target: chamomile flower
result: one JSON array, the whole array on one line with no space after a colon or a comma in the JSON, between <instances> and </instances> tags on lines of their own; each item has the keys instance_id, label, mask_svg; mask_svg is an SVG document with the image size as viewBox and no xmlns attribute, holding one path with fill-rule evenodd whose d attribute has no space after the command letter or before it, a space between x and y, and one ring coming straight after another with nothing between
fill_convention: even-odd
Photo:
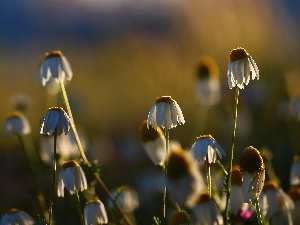
<instances>
[{"instance_id":1,"label":"chamomile flower","mask_svg":"<svg viewBox=\"0 0 300 225\"><path fill-rule=\"evenodd\" d=\"M39 76L39 80L43 86L46 86L47 82L53 79L57 81L59 80L63 82L65 82L65 80L69 80L68 81L72 79L73 73L70 65L67 59L64 55L60 50L57 50L52 52L48 52L45 54L45 58L43 62L40 67L38 75Z\"/></svg>"},{"instance_id":2,"label":"chamomile flower","mask_svg":"<svg viewBox=\"0 0 300 225\"><path fill-rule=\"evenodd\" d=\"M64 197L64 186L71 193L69 194L74 194L76 190L77 191L82 191L86 189L87 189L87 181L84 173L82 169L79 164L76 161L72 160L64 163L63 162L62 168L59 174L58 182L58 186L57 193L59 197Z\"/></svg>"},{"instance_id":3,"label":"chamomile flower","mask_svg":"<svg viewBox=\"0 0 300 225\"><path fill-rule=\"evenodd\" d=\"M225 151L222 148L211 135L202 135L198 137L197 138L196 142L192 145L191 150L190 150L195 159L196 159L203 163L206 160L208 160L208 163L215 163L218 155L221 160L222 158L222 157L226 155Z\"/></svg>"},{"instance_id":4,"label":"chamomile flower","mask_svg":"<svg viewBox=\"0 0 300 225\"><path fill-rule=\"evenodd\" d=\"M24 211L14 208L13 208L3 215L0 221L0 225L16 225L14 224L21 225L31 225L35 224L35 222L33 218L28 214Z\"/></svg>"},{"instance_id":5,"label":"chamomile flower","mask_svg":"<svg viewBox=\"0 0 300 225\"><path fill-rule=\"evenodd\" d=\"M252 146L248 146L250 147L245 148L241 156L240 161L240 167L242 174L243 180L242 187L243 199L245 203L251 203L254 205L255 202L258 198L260 194L264 184L265 176L265 165L263 161L263 159L260 153L257 149Z\"/></svg>"},{"instance_id":6,"label":"chamomile flower","mask_svg":"<svg viewBox=\"0 0 300 225\"><path fill-rule=\"evenodd\" d=\"M20 136L26 135L30 133L31 132L31 128L27 119L23 113L19 111L13 111L12 113L8 114L8 115L5 121L4 128L4 134L5 136L9 136L10 133L13 133Z\"/></svg>"},{"instance_id":7,"label":"chamomile flower","mask_svg":"<svg viewBox=\"0 0 300 225\"><path fill-rule=\"evenodd\" d=\"M181 109L176 101L170 96L163 96L159 98L158 97L154 105L152 106L148 115L147 123L147 127L151 126L155 129L157 129L157 127L161 127L166 129L170 129L176 127L178 123L179 124L184 124L185 122Z\"/></svg>"},{"instance_id":8,"label":"chamomile flower","mask_svg":"<svg viewBox=\"0 0 300 225\"><path fill-rule=\"evenodd\" d=\"M55 130L57 131L57 135L61 135L64 131L65 134L68 134L70 127L70 119L66 112L60 107L52 107L47 111L43 121L41 125L41 128L40 133L46 135L52 135Z\"/></svg>"},{"instance_id":9,"label":"chamomile flower","mask_svg":"<svg viewBox=\"0 0 300 225\"><path fill-rule=\"evenodd\" d=\"M85 225L89 225L106 224L108 223L108 219L106 210L103 204L100 200L93 200L87 202L84 208L84 221Z\"/></svg>"},{"instance_id":10,"label":"chamomile flower","mask_svg":"<svg viewBox=\"0 0 300 225\"><path fill-rule=\"evenodd\" d=\"M143 147L146 153L151 160L154 164L154 165L158 165L162 166L164 164L166 156L166 139L160 127L157 127L157 129L155 129L151 127L147 128L147 122L145 119L141 124L139 129L140 139Z\"/></svg>"},{"instance_id":11,"label":"chamomile flower","mask_svg":"<svg viewBox=\"0 0 300 225\"><path fill-rule=\"evenodd\" d=\"M248 85L248 84L250 80L259 79L259 71L257 66L255 62L252 58L244 48L238 47L237 49L233 49L230 54L230 58L229 60L227 73L228 81L229 88L231 89L236 86L241 89L244 89L244 85Z\"/></svg>"}]
</instances>

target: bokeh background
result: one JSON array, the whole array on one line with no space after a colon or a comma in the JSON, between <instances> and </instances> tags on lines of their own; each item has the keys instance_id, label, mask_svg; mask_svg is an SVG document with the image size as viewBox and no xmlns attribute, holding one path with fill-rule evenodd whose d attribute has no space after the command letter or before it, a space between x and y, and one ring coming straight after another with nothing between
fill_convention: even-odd
<instances>
[{"instance_id":1,"label":"bokeh background","mask_svg":"<svg viewBox=\"0 0 300 225\"><path fill-rule=\"evenodd\" d=\"M300 95L299 45L300 31L299 19L300 5L298 1L259 1L247 0L209 1L181 0L147 1L126 0L46 1L0 1L0 99L1 103L0 116L3 125L7 113L13 109L11 102L15 95L24 95L28 97L28 106L25 112L33 130L28 139L33 140L31 147L38 151L40 138L39 127L46 110L54 104L63 106L62 101L56 102L48 96L45 88L40 86L36 74L46 52L58 49L62 50L71 63L74 75L72 81L66 86L76 123L85 130L88 142L87 153L90 158L99 160L102 169L101 176L111 190L125 183L133 186L139 194L140 207L135 213L137 224L152 224L152 216L161 211L151 207L151 192L157 182L158 169L150 161L145 154L139 141L138 129L142 120L147 118L149 110L156 98L165 95L170 95L179 103L187 123L170 131L170 137L179 141L184 149L190 148L197 135L210 133L229 154L235 90L228 89L226 73L229 54L232 49L239 47L246 48L259 67L261 77L259 81L253 81L240 92L237 132L235 163L239 162L239 154L245 147L252 145L259 149L268 148L273 154L273 164L282 186L286 191L289 187L289 170L293 155L300 152L300 141L298 137L300 130L295 103ZM4 212L11 207L21 208L33 214L39 212L27 189L31 184L30 172L26 172L27 165L16 137L0 138L0 180L0 211ZM214 58L219 65L222 99L218 105L210 108L208 113L197 103L196 92L196 63L201 55L208 55ZM62 224L71 224L76 223L65 220ZM47 180L50 174L41 175ZM99 195L105 197L99 188ZM44 192L49 191L46 184ZM222 161L227 162L229 156Z\"/></svg>"}]
</instances>

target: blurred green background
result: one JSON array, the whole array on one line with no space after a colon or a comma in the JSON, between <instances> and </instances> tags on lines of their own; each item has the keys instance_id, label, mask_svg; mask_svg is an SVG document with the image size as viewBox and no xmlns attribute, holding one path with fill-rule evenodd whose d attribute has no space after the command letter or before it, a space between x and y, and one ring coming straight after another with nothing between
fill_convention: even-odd
<instances>
[{"instance_id":1,"label":"blurred green background","mask_svg":"<svg viewBox=\"0 0 300 225\"><path fill-rule=\"evenodd\" d=\"M4 123L6 114L12 110L10 99L17 94L27 95L30 100L25 113L32 127L31 137L35 147L39 146L39 129L41 121L47 109L55 104L47 95L44 87L39 86L36 74L46 52L59 49L65 54L72 66L74 77L66 87L76 123L86 130L89 142L88 154L91 159L98 159L102 166L102 175L110 189L126 183L134 186L140 194L141 207L145 207L147 198L143 189L144 176L149 171L155 169L143 151L138 138L138 126L146 117L156 98L165 95L171 95L178 103L182 109L186 124L170 131L170 138L179 140L184 148L189 149L198 135L210 133L228 153L224 163L228 161L231 138L231 127L233 114L234 90L228 89L226 72L230 50L239 47L244 47L256 62L260 71L260 81L253 81L241 91L238 112L236 150L234 161L238 163L240 153L245 147L252 145L259 149L266 147L272 151L275 170L281 179L284 189L288 189L289 169L291 160L294 153L300 152L300 142L298 136L300 129L299 121L290 116L289 106L290 102L298 99L300 92L299 56L300 48L299 4L295 1L255 1L251 0L207 1L181 1L177 0L155 1L136 1L132 0L120 1L12 1L0 3L0 65L1 101L0 116ZM19 170L24 163L16 137L6 138L0 137L1 157L0 211L4 211L13 206L32 211L34 207L28 204L30 197L26 196L27 175ZM211 108L206 115L195 99L196 63L201 55L210 55L219 64L222 96L220 104ZM142 220L151 218L151 214L139 219L140 224L151 224ZM62 100L57 104L63 106Z\"/></svg>"}]
</instances>

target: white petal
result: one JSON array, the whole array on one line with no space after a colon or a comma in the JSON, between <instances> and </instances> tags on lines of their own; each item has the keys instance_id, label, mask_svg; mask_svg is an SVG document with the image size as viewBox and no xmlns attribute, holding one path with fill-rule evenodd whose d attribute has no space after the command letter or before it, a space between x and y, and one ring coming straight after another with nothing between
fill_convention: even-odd
<instances>
[{"instance_id":1,"label":"white petal","mask_svg":"<svg viewBox=\"0 0 300 225\"><path fill-rule=\"evenodd\" d=\"M156 105L154 104L151 108L148 114L147 123L147 128L149 128L150 123L152 127L154 128L155 125L155 130L156 128L156 123L154 126L154 123L151 123L152 122L152 118L156 116L156 112L155 108L156 110ZM156 122L156 119L155 120Z\"/></svg>"},{"instance_id":2,"label":"white petal","mask_svg":"<svg viewBox=\"0 0 300 225\"><path fill-rule=\"evenodd\" d=\"M171 107L172 107L170 103L165 103L165 111L164 120L166 129L170 129L173 128L172 118Z\"/></svg>"},{"instance_id":3,"label":"white petal","mask_svg":"<svg viewBox=\"0 0 300 225\"><path fill-rule=\"evenodd\" d=\"M156 104L157 106L156 116L156 120L157 126L162 126L164 121L165 113L165 111L166 103L162 102L158 102L160 103Z\"/></svg>"}]
</instances>

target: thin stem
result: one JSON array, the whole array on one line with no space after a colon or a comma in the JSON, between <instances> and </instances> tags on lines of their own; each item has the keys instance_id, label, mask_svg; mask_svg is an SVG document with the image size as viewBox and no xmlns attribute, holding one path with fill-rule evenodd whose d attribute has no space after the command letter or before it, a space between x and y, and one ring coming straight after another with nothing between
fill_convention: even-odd
<instances>
[{"instance_id":1,"label":"thin stem","mask_svg":"<svg viewBox=\"0 0 300 225\"><path fill-rule=\"evenodd\" d=\"M230 165L229 167L228 176L226 180L227 195L226 197L225 216L226 217L224 223L225 221L225 225L228 224L229 220L229 207L231 191L231 175L233 163L234 149L234 145L236 133L237 114L238 102L239 93L239 89L237 86L235 94L234 114L234 115L232 127L232 133L231 150Z\"/></svg>"},{"instance_id":2,"label":"thin stem","mask_svg":"<svg viewBox=\"0 0 300 225\"><path fill-rule=\"evenodd\" d=\"M169 147L169 131L166 127L164 131L165 131L166 145L166 158L164 164L164 169L166 175L167 173L167 168L168 160L167 162L168 157ZM166 218L166 200L167 188L165 185L163 195L163 217Z\"/></svg>"},{"instance_id":3,"label":"thin stem","mask_svg":"<svg viewBox=\"0 0 300 225\"><path fill-rule=\"evenodd\" d=\"M118 204L114 198L114 197L110 192L105 184L99 176L93 169L91 164L87 158L85 154L75 125L70 106L65 88L63 83L60 79L59 82L61 88L63 99L67 109L67 112L70 118L70 123L73 130L76 142L82 158L84 163L87 167L98 183L100 185L114 205L117 210L123 218L125 222L129 225L131 225L132 224L127 216L122 209Z\"/></svg>"},{"instance_id":4,"label":"thin stem","mask_svg":"<svg viewBox=\"0 0 300 225\"><path fill-rule=\"evenodd\" d=\"M23 137L22 135L17 135L18 138L20 142L21 147L25 156L27 160L31 171L33 175L33 179L35 187L36 187L35 194L40 206L44 216L44 218L48 218L48 214L45 200L44 196L40 190L40 186L37 178L38 176L38 174L36 168L33 163L26 149L26 148Z\"/></svg>"},{"instance_id":5,"label":"thin stem","mask_svg":"<svg viewBox=\"0 0 300 225\"><path fill-rule=\"evenodd\" d=\"M55 128L54 133L54 146L53 157L52 174L52 183L51 196L49 210L49 225L51 225L52 219L53 210L53 206L55 194L55 189L56 171L56 151L57 133L57 128Z\"/></svg>"},{"instance_id":6,"label":"thin stem","mask_svg":"<svg viewBox=\"0 0 300 225\"><path fill-rule=\"evenodd\" d=\"M210 162L209 164L208 159L206 159L207 175L207 176L208 192L211 199L212 193L212 188L211 179L211 175Z\"/></svg>"},{"instance_id":7,"label":"thin stem","mask_svg":"<svg viewBox=\"0 0 300 225\"><path fill-rule=\"evenodd\" d=\"M255 208L257 216L258 223L259 225L263 225L263 222L260 210L258 198L255 200Z\"/></svg>"},{"instance_id":8,"label":"thin stem","mask_svg":"<svg viewBox=\"0 0 300 225\"><path fill-rule=\"evenodd\" d=\"M79 195L77 189L75 192L76 203L79 216L80 220L80 224L83 225L84 225L84 220L82 212L82 207L81 207Z\"/></svg>"}]
</instances>

